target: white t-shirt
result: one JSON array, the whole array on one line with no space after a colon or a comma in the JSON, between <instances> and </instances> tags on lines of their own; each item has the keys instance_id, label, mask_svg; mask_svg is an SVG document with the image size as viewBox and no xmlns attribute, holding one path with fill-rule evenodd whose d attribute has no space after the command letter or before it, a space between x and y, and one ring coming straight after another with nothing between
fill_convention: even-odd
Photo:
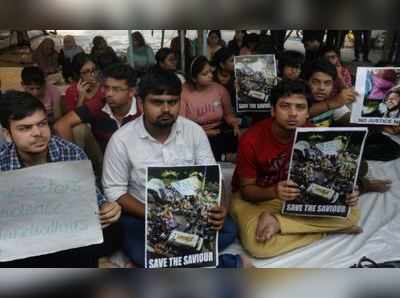
<instances>
[{"instance_id":1,"label":"white t-shirt","mask_svg":"<svg viewBox=\"0 0 400 298\"><path fill-rule=\"evenodd\" d=\"M215 165L216 163L207 137L203 129L197 123L179 116L172 128L170 136L164 144L160 143L150 135L144 127L143 116L127 124L114 133L107 146L104 159L102 181L106 197L111 201L115 201L127 192L141 202L145 204L146 178L146 168L150 166L180 166L203 165Z\"/></svg>"}]
</instances>

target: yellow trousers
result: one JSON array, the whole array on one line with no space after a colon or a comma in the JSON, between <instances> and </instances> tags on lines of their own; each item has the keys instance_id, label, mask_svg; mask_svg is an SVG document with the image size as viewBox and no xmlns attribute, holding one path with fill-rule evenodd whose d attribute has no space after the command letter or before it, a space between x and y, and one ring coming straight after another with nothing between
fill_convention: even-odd
<instances>
[{"instance_id":1,"label":"yellow trousers","mask_svg":"<svg viewBox=\"0 0 400 298\"><path fill-rule=\"evenodd\" d=\"M256 258L264 258L273 257L312 243L325 237L327 232L332 232L342 230L358 224L360 213L358 208L351 208L351 212L347 218L320 217L311 217L291 216L281 215L282 201L277 199L260 203L251 203L241 198L240 192L233 193L230 213L238 225L240 239L243 247L250 255ZM265 211L273 214L279 223L281 231L273 236L271 239L263 243L256 240L256 231L259 215Z\"/></svg>"}]
</instances>

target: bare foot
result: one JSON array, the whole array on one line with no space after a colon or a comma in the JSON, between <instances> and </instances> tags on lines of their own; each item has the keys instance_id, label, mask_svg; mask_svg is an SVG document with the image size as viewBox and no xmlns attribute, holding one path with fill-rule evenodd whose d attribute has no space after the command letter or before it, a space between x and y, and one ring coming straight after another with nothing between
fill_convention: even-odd
<instances>
[{"instance_id":1,"label":"bare foot","mask_svg":"<svg viewBox=\"0 0 400 298\"><path fill-rule=\"evenodd\" d=\"M254 268L254 265L252 263L252 259L245 255L240 255L242 263L242 268L246 269L253 268Z\"/></svg>"},{"instance_id":2,"label":"bare foot","mask_svg":"<svg viewBox=\"0 0 400 298\"><path fill-rule=\"evenodd\" d=\"M389 190L391 186L392 182L391 180L381 180L377 179L371 180L367 178L366 178L364 179L363 179L361 184L360 191L361 193L374 192L383 193Z\"/></svg>"},{"instance_id":3,"label":"bare foot","mask_svg":"<svg viewBox=\"0 0 400 298\"><path fill-rule=\"evenodd\" d=\"M256 231L256 240L260 242L264 242L271 239L273 235L274 235L280 231L280 225L276 218L268 212L264 212L259 216Z\"/></svg>"},{"instance_id":4,"label":"bare foot","mask_svg":"<svg viewBox=\"0 0 400 298\"><path fill-rule=\"evenodd\" d=\"M363 230L360 226L354 225L348 228L342 229L343 230L332 231L331 234L359 234L363 232Z\"/></svg>"}]
</instances>

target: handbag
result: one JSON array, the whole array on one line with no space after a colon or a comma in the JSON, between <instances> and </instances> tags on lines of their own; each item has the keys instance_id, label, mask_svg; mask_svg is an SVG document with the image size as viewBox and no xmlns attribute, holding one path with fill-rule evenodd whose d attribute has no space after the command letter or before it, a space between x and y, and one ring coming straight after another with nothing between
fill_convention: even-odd
<instances>
[{"instance_id":1,"label":"handbag","mask_svg":"<svg viewBox=\"0 0 400 298\"><path fill-rule=\"evenodd\" d=\"M349 267L352 268L400 268L400 260L389 261L378 263L369 258L365 256L363 256L357 263Z\"/></svg>"}]
</instances>

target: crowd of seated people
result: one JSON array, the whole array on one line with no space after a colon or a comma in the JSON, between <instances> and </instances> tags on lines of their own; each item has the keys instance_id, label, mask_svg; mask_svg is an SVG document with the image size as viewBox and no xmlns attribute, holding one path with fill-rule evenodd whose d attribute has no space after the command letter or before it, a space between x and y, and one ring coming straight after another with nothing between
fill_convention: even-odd
<instances>
[{"instance_id":1,"label":"crowd of seated people","mask_svg":"<svg viewBox=\"0 0 400 298\"><path fill-rule=\"evenodd\" d=\"M238 239L249 256L260 258L273 257L310 244L325 237L329 233L357 234L362 232L358 204L360 193L371 192L384 192L391 188L391 180L370 180L361 172L358 188L346 195L346 204L354 208L347 219L322 219L286 216L280 214L282 203L297 198L300 190L294 182L287 180L289 160L296 128L350 126L350 104L356 99L357 93L354 89L354 77L340 57L340 48L324 44L319 33L305 32L303 39L305 52L285 49L282 38L237 30L233 39L228 42L223 41L220 30L210 30L207 41L208 51L206 55L193 56L191 51L187 51L187 66L185 70L178 70L177 40L173 41L170 48L160 48L155 55L139 31L132 34L131 65L122 62L102 36L95 36L90 54L85 53L72 36L65 36L62 53L56 53L52 39L46 38L36 51L34 57L35 66L24 67L21 77L22 91L3 91L0 100L0 170L5 171L58 161L91 159L98 182L98 202L100 210L100 220L104 227L105 245L114 244L124 252L132 266L144 267L145 167L156 162L165 166L214 164L223 161L233 162L236 167L232 181L232 193L225 194L223 203L209 212L209 222L215 230L219 231L220 251ZM278 61L278 79L270 94L271 112L256 119L247 118L236 111L235 102L236 90L234 64L234 55L253 55L265 53L267 44ZM82 263L82 258L89 255L97 257L111 254L110 250L99 248L81 249L4 264L8 266L64 266L70 264L86 267L96 266L92 258ZM371 130L366 145L376 150L386 150L385 161L399 157L399 146L383 135L383 131L393 134L400 133L396 126ZM220 267L251 267L245 255L220 254ZM65 80L69 85L63 97L54 85L46 81L46 77L61 69ZM396 88L386 95L385 101L398 103L399 92ZM52 147L69 153L56 157L47 154ZM28 123L30 131L20 132L17 123ZM33 146L36 139L46 140L41 148ZM366 149L365 159L375 159L373 152ZM18 161L19 167L15 167L10 156Z\"/></svg>"}]
</instances>

